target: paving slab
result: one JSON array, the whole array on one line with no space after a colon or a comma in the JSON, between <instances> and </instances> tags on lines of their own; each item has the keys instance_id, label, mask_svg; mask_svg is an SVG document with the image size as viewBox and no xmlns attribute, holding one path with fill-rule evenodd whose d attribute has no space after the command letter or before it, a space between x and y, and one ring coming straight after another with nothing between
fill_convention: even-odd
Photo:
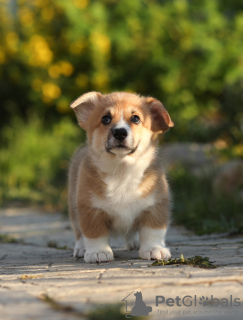
<instances>
[{"instance_id":1,"label":"paving slab","mask_svg":"<svg viewBox=\"0 0 243 320\"><path fill-rule=\"evenodd\" d=\"M219 268L211 269L205 269L188 266L167 266L151 267L152 261L146 261L139 258L137 251L128 251L124 249L124 241L120 238L110 240L114 251L115 261L107 263L93 264L86 264L83 259L75 260L72 256L72 250L74 243L74 238L68 219L57 213L45 213L38 209L32 208L13 208L0 210L0 235L5 235L17 239L17 243L0 243L0 319L62 319L77 319L77 314L68 311L68 305L81 314L88 310L92 310L96 304L103 305L113 303L121 303L128 318L134 304L135 298L134 293L141 291L143 299L147 306L151 306L152 310L149 314L149 319L243 319L243 236L229 237L225 234L218 234L198 236L181 227L172 226L168 233L168 242L173 257L179 257L182 253L186 259L196 255L207 256ZM45 295L67 307L67 311L56 309L41 298Z\"/></svg>"}]
</instances>

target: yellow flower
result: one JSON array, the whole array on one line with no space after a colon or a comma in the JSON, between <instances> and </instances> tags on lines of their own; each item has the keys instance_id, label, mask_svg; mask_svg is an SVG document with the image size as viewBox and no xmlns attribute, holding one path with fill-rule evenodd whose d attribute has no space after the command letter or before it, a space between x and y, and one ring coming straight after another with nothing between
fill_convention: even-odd
<instances>
[{"instance_id":1,"label":"yellow flower","mask_svg":"<svg viewBox=\"0 0 243 320\"><path fill-rule=\"evenodd\" d=\"M9 32L6 36L6 41L7 45L10 50L11 51L16 52L17 50L18 43L19 39L17 34L14 32Z\"/></svg>"},{"instance_id":2,"label":"yellow flower","mask_svg":"<svg viewBox=\"0 0 243 320\"><path fill-rule=\"evenodd\" d=\"M25 49L29 55L29 62L31 65L38 66L44 66L48 65L51 61L53 56L52 52L49 47L48 44L44 38L39 35L35 35L31 37L30 41L27 45Z\"/></svg>"},{"instance_id":3,"label":"yellow flower","mask_svg":"<svg viewBox=\"0 0 243 320\"><path fill-rule=\"evenodd\" d=\"M44 102L51 102L53 100L58 98L61 94L61 89L56 85L52 83L45 83L42 87L42 94Z\"/></svg>"},{"instance_id":4,"label":"yellow flower","mask_svg":"<svg viewBox=\"0 0 243 320\"><path fill-rule=\"evenodd\" d=\"M58 64L59 68L60 66L60 71L63 75L68 76L69 76L73 73L74 69L72 65L70 65L72 64L66 61L60 61Z\"/></svg>"},{"instance_id":5,"label":"yellow flower","mask_svg":"<svg viewBox=\"0 0 243 320\"><path fill-rule=\"evenodd\" d=\"M233 154L236 156L243 156L243 146L240 144L239 144L233 147Z\"/></svg>"},{"instance_id":6,"label":"yellow flower","mask_svg":"<svg viewBox=\"0 0 243 320\"><path fill-rule=\"evenodd\" d=\"M34 4L36 5L34 6L41 8L42 7L46 7L48 4L46 0L35 0Z\"/></svg>"},{"instance_id":7,"label":"yellow flower","mask_svg":"<svg viewBox=\"0 0 243 320\"><path fill-rule=\"evenodd\" d=\"M53 65L48 68L48 72L50 76L51 77L55 79L59 78L61 73L62 74L65 76L69 76L73 73L74 69L70 62L64 61L59 61L57 64Z\"/></svg>"},{"instance_id":8,"label":"yellow flower","mask_svg":"<svg viewBox=\"0 0 243 320\"><path fill-rule=\"evenodd\" d=\"M110 39L104 34L97 32L93 32L91 35L90 39L94 46L97 47L97 48L100 53L107 54L110 52Z\"/></svg>"},{"instance_id":9,"label":"yellow flower","mask_svg":"<svg viewBox=\"0 0 243 320\"><path fill-rule=\"evenodd\" d=\"M55 79L59 78L61 71L60 67L57 65L53 65L48 68L48 72L50 76L51 77Z\"/></svg>"},{"instance_id":10,"label":"yellow flower","mask_svg":"<svg viewBox=\"0 0 243 320\"><path fill-rule=\"evenodd\" d=\"M25 7L23 8L21 8L19 15L20 13L20 20L23 25L28 25L33 24L34 21L32 12Z\"/></svg>"},{"instance_id":11,"label":"yellow flower","mask_svg":"<svg viewBox=\"0 0 243 320\"><path fill-rule=\"evenodd\" d=\"M89 2L89 0L74 0L74 4L77 8L82 9L86 8L88 6Z\"/></svg>"}]
</instances>

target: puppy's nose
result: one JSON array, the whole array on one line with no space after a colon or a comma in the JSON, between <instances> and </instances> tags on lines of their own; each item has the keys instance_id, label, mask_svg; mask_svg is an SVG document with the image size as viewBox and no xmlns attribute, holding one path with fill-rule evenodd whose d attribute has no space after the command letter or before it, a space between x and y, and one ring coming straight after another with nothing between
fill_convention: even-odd
<instances>
[{"instance_id":1,"label":"puppy's nose","mask_svg":"<svg viewBox=\"0 0 243 320\"><path fill-rule=\"evenodd\" d=\"M114 129L113 128L112 133L115 139L116 137L116 139L121 141L123 140L127 137L128 133L127 135L127 130L124 128L117 128L119 129Z\"/></svg>"}]
</instances>

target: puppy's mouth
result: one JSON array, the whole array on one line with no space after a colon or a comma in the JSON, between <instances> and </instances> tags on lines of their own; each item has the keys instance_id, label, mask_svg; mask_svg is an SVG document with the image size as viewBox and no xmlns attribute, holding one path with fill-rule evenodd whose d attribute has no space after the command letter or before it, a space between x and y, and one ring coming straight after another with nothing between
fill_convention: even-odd
<instances>
[{"instance_id":1,"label":"puppy's mouth","mask_svg":"<svg viewBox=\"0 0 243 320\"><path fill-rule=\"evenodd\" d=\"M106 151L111 154L116 154L115 150L124 150L127 156L128 155L133 154L137 149L139 142L135 148L130 148L122 144L118 144L114 146L111 147L106 145Z\"/></svg>"},{"instance_id":2,"label":"puppy's mouth","mask_svg":"<svg viewBox=\"0 0 243 320\"><path fill-rule=\"evenodd\" d=\"M114 148L123 149L130 149L128 147L122 144L118 144L117 146L113 147L114 150Z\"/></svg>"}]
</instances>

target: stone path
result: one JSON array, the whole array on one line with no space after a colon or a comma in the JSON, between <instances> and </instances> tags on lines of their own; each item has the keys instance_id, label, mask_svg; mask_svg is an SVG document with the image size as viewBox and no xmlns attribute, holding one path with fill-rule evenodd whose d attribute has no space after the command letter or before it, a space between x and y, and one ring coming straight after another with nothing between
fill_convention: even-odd
<instances>
[{"instance_id":1,"label":"stone path","mask_svg":"<svg viewBox=\"0 0 243 320\"><path fill-rule=\"evenodd\" d=\"M199 237L180 227L171 227L168 236L168 244L174 257L179 257L182 253L185 258L197 255L207 256L220 267L213 269L203 269L187 266L175 266L149 267L152 262L139 259L136 251L125 251L122 239L112 239L112 245L114 249L115 261L110 263L92 264L85 264L83 259L75 260L72 256L72 249L74 242L72 231L68 220L59 214L46 214L34 209L8 209L0 211L0 235L4 234L18 239L18 243L0 243L0 319L8 320L35 319L59 320L66 319L78 319L74 314L57 310L39 298L44 294L65 306L70 306L81 312L94 308L94 304L104 304L121 302L125 307L126 303L120 301L127 297L128 313L135 298L133 291L141 291L146 305L153 307L149 319L243 319L243 237L228 237L224 234ZM157 300L161 303L156 306L156 296L162 296ZM207 307L201 304L208 298Z\"/></svg>"}]
</instances>

